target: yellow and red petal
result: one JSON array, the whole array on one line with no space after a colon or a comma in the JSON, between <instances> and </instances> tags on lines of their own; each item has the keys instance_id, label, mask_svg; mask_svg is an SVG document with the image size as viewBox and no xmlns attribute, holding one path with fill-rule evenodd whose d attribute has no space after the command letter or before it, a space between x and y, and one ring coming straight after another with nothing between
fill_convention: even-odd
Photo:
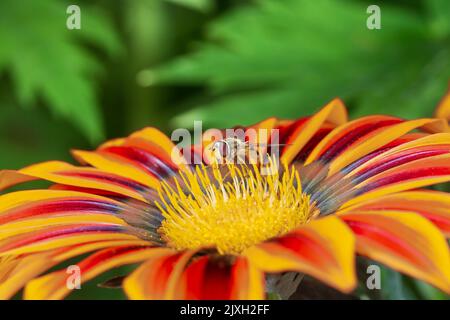
<instances>
[{"instance_id":1,"label":"yellow and red petal","mask_svg":"<svg viewBox=\"0 0 450 320\"><path fill-rule=\"evenodd\" d=\"M432 135L424 135L410 134L406 136L413 138L400 141L395 145L388 148L384 148L377 153L371 153L372 157L368 158L365 156L363 161L357 165L353 165L345 170L348 174L347 177L356 175L361 176L371 169L390 161L390 165L378 172L380 172L416 159L432 155L432 151L436 151L435 154L444 154L445 152L449 153L450 139L450 133L437 133ZM412 154L422 152L417 158L411 157ZM428 151L428 153L424 153L423 151Z\"/></svg>"},{"instance_id":2,"label":"yellow and red petal","mask_svg":"<svg viewBox=\"0 0 450 320\"><path fill-rule=\"evenodd\" d=\"M439 228L446 237L450 238L450 194L446 192L433 191L429 190L422 190L420 191L409 191L390 194L365 201L341 210L337 214L353 211L398 211L413 212L417 213L431 221L435 226Z\"/></svg>"},{"instance_id":3,"label":"yellow and red petal","mask_svg":"<svg viewBox=\"0 0 450 320\"><path fill-rule=\"evenodd\" d=\"M156 189L159 185L159 180L153 175L148 172L143 166L133 165L137 161L128 161L125 157L105 152L93 152L89 151L73 150L72 153L74 157L84 164L88 164L106 173L119 175L125 178L125 177L134 181L146 187Z\"/></svg>"},{"instance_id":4,"label":"yellow and red petal","mask_svg":"<svg viewBox=\"0 0 450 320\"><path fill-rule=\"evenodd\" d=\"M42 215L55 215L53 216L72 214L76 213L82 215L93 214L116 215L121 211L124 205L112 199L92 194L74 191L52 190L26 190L5 194L0 196L0 225L6 223L10 223L14 221L32 217L38 217Z\"/></svg>"},{"instance_id":5,"label":"yellow and red petal","mask_svg":"<svg viewBox=\"0 0 450 320\"><path fill-rule=\"evenodd\" d=\"M4 190L11 187L19 184L36 180L40 179L39 178L23 174L15 170L0 170L0 191Z\"/></svg>"},{"instance_id":6,"label":"yellow and red petal","mask_svg":"<svg viewBox=\"0 0 450 320\"><path fill-rule=\"evenodd\" d=\"M433 167L440 162L439 157L447 157L450 153L450 133L439 133L431 135L408 134L357 160L332 176L326 178L328 167L324 165L320 166L314 170L313 164L309 165L303 177L305 184L304 190L310 191L312 201L316 201L323 214L329 214L344 204L344 207L369 198L374 195L370 192L380 187L379 191L389 193L418 187L415 183L420 183L424 186L445 181L445 166ZM411 169L409 174L407 168Z\"/></svg>"},{"instance_id":7,"label":"yellow and red petal","mask_svg":"<svg viewBox=\"0 0 450 320\"><path fill-rule=\"evenodd\" d=\"M254 129L256 132L256 136L255 136L253 141L249 141L252 143L260 144L264 146L268 143L269 143L270 135L271 130L273 130L279 121L276 117L271 117L257 123L249 127L249 129Z\"/></svg>"},{"instance_id":8,"label":"yellow and red petal","mask_svg":"<svg viewBox=\"0 0 450 320\"><path fill-rule=\"evenodd\" d=\"M295 271L308 274L339 290L346 292L353 290L356 285L355 264L355 239L350 229L338 217L330 216L312 221L297 230L282 237L274 239L248 249L244 254L256 267L265 272L274 273L289 271Z\"/></svg>"},{"instance_id":9,"label":"yellow and red petal","mask_svg":"<svg viewBox=\"0 0 450 320\"><path fill-rule=\"evenodd\" d=\"M373 134L376 130L394 125L402 122L402 120L394 117L386 116L367 116L344 124L336 128L321 141L311 153L304 164L308 164L319 160L327 162L336 157L341 153L356 143L363 141L369 135Z\"/></svg>"},{"instance_id":10,"label":"yellow and red petal","mask_svg":"<svg viewBox=\"0 0 450 320\"><path fill-rule=\"evenodd\" d=\"M393 124L379 128L362 137L358 137L356 141L346 144L344 149L337 152L332 153L328 175L333 175L348 165L366 155L388 144L389 143L415 129L424 128L438 132L447 131L446 123L440 120L434 119L420 119L416 120L408 121ZM333 145L333 149L337 147L340 143ZM353 135L349 132L346 138Z\"/></svg>"},{"instance_id":11,"label":"yellow and red petal","mask_svg":"<svg viewBox=\"0 0 450 320\"><path fill-rule=\"evenodd\" d=\"M398 211L362 211L356 210L341 214L340 216L352 230L356 237L356 247L358 253L380 262L392 268L424 281L428 282L446 292L450 292L450 252L445 238L439 230L429 221L418 214Z\"/></svg>"},{"instance_id":12,"label":"yellow and red petal","mask_svg":"<svg viewBox=\"0 0 450 320\"><path fill-rule=\"evenodd\" d=\"M161 248L152 248L129 246L120 246L99 251L80 262L77 265L82 273L81 280L81 284L94 278L104 272L123 265L137 263L169 251L171 249ZM67 279L70 275L66 273L66 270L59 270L33 280L28 283L25 288L24 295L24 299L51 300L62 299L70 293L70 290L66 284Z\"/></svg>"},{"instance_id":13,"label":"yellow and red petal","mask_svg":"<svg viewBox=\"0 0 450 320\"><path fill-rule=\"evenodd\" d=\"M26 219L7 223L0 225L0 241L8 238L38 230L45 229L55 226L86 225L94 226L97 225L112 225L126 227L127 225L123 220L111 215L93 214L85 214L77 215L79 214L57 216L49 214L51 215L43 215L39 217Z\"/></svg>"},{"instance_id":14,"label":"yellow and red petal","mask_svg":"<svg viewBox=\"0 0 450 320\"><path fill-rule=\"evenodd\" d=\"M288 135L280 133L280 143L286 144L286 147L282 150L281 159L284 162L288 163L292 162L302 149L320 129L323 125L327 122L337 125L341 125L347 121L347 113L342 101L338 99L334 99L319 112L309 118L301 119L290 125L288 129L287 128Z\"/></svg>"},{"instance_id":15,"label":"yellow and red petal","mask_svg":"<svg viewBox=\"0 0 450 320\"><path fill-rule=\"evenodd\" d=\"M196 259L186 268L182 274L176 289L174 298L178 299L195 300L207 300L262 299L265 297L264 286L264 273L259 269L249 260L245 257L235 257L235 261L227 261L221 257L202 256Z\"/></svg>"},{"instance_id":16,"label":"yellow and red petal","mask_svg":"<svg viewBox=\"0 0 450 320\"><path fill-rule=\"evenodd\" d=\"M113 224L76 224L74 225L49 227L44 229L30 232L10 237L0 241L0 256L27 254L71 246L77 244L87 243L96 241L117 240L139 240L138 237L130 234L126 227Z\"/></svg>"},{"instance_id":17,"label":"yellow and red petal","mask_svg":"<svg viewBox=\"0 0 450 320\"><path fill-rule=\"evenodd\" d=\"M60 249L56 249L39 253L15 257L11 260L14 264L7 277L0 279L0 299L9 299L21 289L26 283L65 260L90 252L101 249L128 245L129 246L144 246L149 245L145 242L140 240L123 240L121 241L101 241L92 243L82 244Z\"/></svg>"},{"instance_id":18,"label":"yellow and red petal","mask_svg":"<svg viewBox=\"0 0 450 320\"><path fill-rule=\"evenodd\" d=\"M353 162L340 171L347 177L349 177L356 174L360 170L364 169L366 165L370 165L375 162L379 160L382 162L383 157L389 156L394 152L400 151L409 146L413 147L411 144L424 138L428 138L441 135L441 133L430 135L426 133L420 132L413 132L404 135L381 147L373 151ZM420 146L419 141L416 146Z\"/></svg>"},{"instance_id":19,"label":"yellow and red petal","mask_svg":"<svg viewBox=\"0 0 450 320\"><path fill-rule=\"evenodd\" d=\"M0 181L0 185L7 187L27 181L41 179L60 184L84 188L97 189L112 192L123 196L132 198L143 201L147 201L142 194L146 192L148 187L128 178L114 174L101 171L95 168L81 167L77 167L63 162L55 161L51 161L30 166L20 170L16 174L13 179L6 181ZM10 173L7 178L12 178ZM27 180L23 177L28 177Z\"/></svg>"},{"instance_id":20,"label":"yellow and red petal","mask_svg":"<svg viewBox=\"0 0 450 320\"><path fill-rule=\"evenodd\" d=\"M164 161L155 156L151 153L140 148L132 146L113 146L104 148L96 152L97 154L114 159L116 159L120 162L127 163L145 171L152 176L158 179L163 179L176 174L179 169L174 165Z\"/></svg>"},{"instance_id":21,"label":"yellow and red petal","mask_svg":"<svg viewBox=\"0 0 450 320\"><path fill-rule=\"evenodd\" d=\"M13 269L3 281L0 280L0 300L10 299L15 294L30 280L47 270L57 263L51 259L52 253L46 252L43 253L26 256L22 258L15 258L15 264Z\"/></svg>"},{"instance_id":22,"label":"yellow and red petal","mask_svg":"<svg viewBox=\"0 0 450 320\"><path fill-rule=\"evenodd\" d=\"M406 122L397 118L382 116L371 116L356 120L335 129L313 150L307 161L307 165L299 168L302 178L302 182L305 192L311 194L311 200L316 203L322 214L328 214L332 213L346 202L362 195L377 187L376 183L363 185L374 180L376 176L388 172L394 174L399 167L418 160L440 155L444 156L450 154L449 133L428 134L424 131L444 130L441 120L425 119ZM430 179L427 184L439 183L438 179ZM410 176L404 175L403 177L397 176L400 183L402 179L407 180ZM407 132L421 128L424 132Z\"/></svg>"},{"instance_id":23,"label":"yellow and red petal","mask_svg":"<svg viewBox=\"0 0 450 320\"><path fill-rule=\"evenodd\" d=\"M234 263L232 276L233 286L232 285L231 299L242 300L259 300L264 299L265 295L265 277L264 273L260 270L250 261L245 258L239 257Z\"/></svg>"},{"instance_id":24,"label":"yellow and red petal","mask_svg":"<svg viewBox=\"0 0 450 320\"><path fill-rule=\"evenodd\" d=\"M106 236L106 240L116 237L137 239L136 234L143 238L146 232L140 225L145 222L143 218L139 218L139 208L104 197L80 192L56 190L29 190L10 193L0 196L0 256L41 251L66 245L79 241L86 242L85 239L102 240L102 236ZM150 231L146 231L150 238L146 238L147 242L151 240ZM148 212L146 217L150 219Z\"/></svg>"},{"instance_id":25,"label":"yellow and red petal","mask_svg":"<svg viewBox=\"0 0 450 320\"><path fill-rule=\"evenodd\" d=\"M3 256L5 257L0 257L0 284L4 282L13 271L19 262L16 256Z\"/></svg>"},{"instance_id":26,"label":"yellow and red petal","mask_svg":"<svg viewBox=\"0 0 450 320\"><path fill-rule=\"evenodd\" d=\"M139 300L149 300L176 299L179 293L177 290L181 276L188 262L196 251L188 251L179 253L171 251L163 251L160 255L156 255L150 258L125 279L123 285L125 292L130 299Z\"/></svg>"},{"instance_id":27,"label":"yellow and red petal","mask_svg":"<svg viewBox=\"0 0 450 320\"><path fill-rule=\"evenodd\" d=\"M162 160L179 167L180 170L185 170L186 168L184 164L185 160L179 151L169 137L156 128L148 127L136 132L132 134L129 138L124 144L126 146L135 146L147 151L157 156Z\"/></svg>"},{"instance_id":28,"label":"yellow and red petal","mask_svg":"<svg viewBox=\"0 0 450 320\"><path fill-rule=\"evenodd\" d=\"M450 89L449 89L446 94L439 103L437 108L435 114L437 118L444 118L442 119L450 120Z\"/></svg>"},{"instance_id":29,"label":"yellow and red petal","mask_svg":"<svg viewBox=\"0 0 450 320\"><path fill-rule=\"evenodd\" d=\"M185 160L181 153L167 136L158 129L152 127L148 127L131 134L130 137L111 140L101 145L96 151L104 152L103 151L119 154L135 165L139 166L143 166L149 169L154 169L154 165L159 165L161 161L170 168L177 168L181 170L185 170ZM112 147L122 147L126 149L116 149L117 153L113 151Z\"/></svg>"},{"instance_id":30,"label":"yellow and red petal","mask_svg":"<svg viewBox=\"0 0 450 320\"><path fill-rule=\"evenodd\" d=\"M389 169L363 181L355 187L357 191L356 195L350 200L343 204L342 208L370 199L397 192L415 189L431 185L450 181L450 153L446 153L440 155L432 156L412 161L393 168Z\"/></svg>"}]
</instances>

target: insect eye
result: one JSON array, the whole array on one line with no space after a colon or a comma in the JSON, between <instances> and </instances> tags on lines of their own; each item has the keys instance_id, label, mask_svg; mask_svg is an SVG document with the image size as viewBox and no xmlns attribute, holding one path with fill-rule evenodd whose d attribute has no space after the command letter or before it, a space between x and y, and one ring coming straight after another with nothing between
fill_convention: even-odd
<instances>
[{"instance_id":1,"label":"insect eye","mask_svg":"<svg viewBox=\"0 0 450 320\"><path fill-rule=\"evenodd\" d=\"M218 141L213 144L213 151L217 152L221 157L225 157L227 154L228 146L226 142L222 141Z\"/></svg>"}]
</instances>

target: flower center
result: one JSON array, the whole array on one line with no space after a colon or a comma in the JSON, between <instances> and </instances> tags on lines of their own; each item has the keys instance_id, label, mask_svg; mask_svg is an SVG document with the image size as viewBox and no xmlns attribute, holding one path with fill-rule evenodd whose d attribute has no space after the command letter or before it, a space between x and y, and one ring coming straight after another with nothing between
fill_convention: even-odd
<instances>
[{"instance_id":1,"label":"flower center","mask_svg":"<svg viewBox=\"0 0 450 320\"><path fill-rule=\"evenodd\" d=\"M164 182L160 191L161 202L156 204L164 216L159 232L168 245L180 250L207 247L215 247L220 254L239 254L249 247L263 241L286 233L306 222L312 215L308 196L302 192L298 170L285 168L283 172L265 167L267 174L263 175L261 168L238 165L228 164L221 166L197 167L195 171L186 173L180 173L181 180L175 179L173 184Z\"/></svg>"}]
</instances>

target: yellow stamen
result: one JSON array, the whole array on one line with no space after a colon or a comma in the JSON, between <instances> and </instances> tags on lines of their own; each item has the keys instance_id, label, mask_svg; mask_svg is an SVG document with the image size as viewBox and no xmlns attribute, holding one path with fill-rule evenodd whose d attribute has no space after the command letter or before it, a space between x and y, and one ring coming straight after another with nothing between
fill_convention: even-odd
<instances>
[{"instance_id":1,"label":"yellow stamen","mask_svg":"<svg viewBox=\"0 0 450 320\"><path fill-rule=\"evenodd\" d=\"M267 175L263 175L260 168L241 165L226 164L225 169L225 175L219 166L197 167L195 172L180 172L181 181L176 180L172 186L164 182L160 191L161 203L156 203L165 218L159 230L162 237L173 247L180 250L204 247L215 247L220 254L239 254L249 247L263 241L286 233L305 223L313 215L309 203L309 197L302 192L298 170L286 168L281 174L278 169L274 170Z\"/></svg>"}]
</instances>

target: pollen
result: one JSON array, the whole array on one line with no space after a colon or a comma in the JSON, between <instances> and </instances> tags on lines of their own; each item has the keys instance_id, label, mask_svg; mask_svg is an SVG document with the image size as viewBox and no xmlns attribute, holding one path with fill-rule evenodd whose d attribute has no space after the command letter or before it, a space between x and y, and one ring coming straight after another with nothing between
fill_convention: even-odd
<instances>
[{"instance_id":1,"label":"pollen","mask_svg":"<svg viewBox=\"0 0 450 320\"><path fill-rule=\"evenodd\" d=\"M255 166L227 164L227 165L198 166L195 170L181 173L172 183L164 182L160 190L160 201L156 203L164 217L161 226L158 231L169 246L179 250L206 248L215 248L219 254L227 254L238 255L248 248L265 240L285 234L308 221L315 214L310 205L309 196L303 193L299 175L297 170L286 167L281 171L273 165L264 168Z\"/></svg>"}]
</instances>

